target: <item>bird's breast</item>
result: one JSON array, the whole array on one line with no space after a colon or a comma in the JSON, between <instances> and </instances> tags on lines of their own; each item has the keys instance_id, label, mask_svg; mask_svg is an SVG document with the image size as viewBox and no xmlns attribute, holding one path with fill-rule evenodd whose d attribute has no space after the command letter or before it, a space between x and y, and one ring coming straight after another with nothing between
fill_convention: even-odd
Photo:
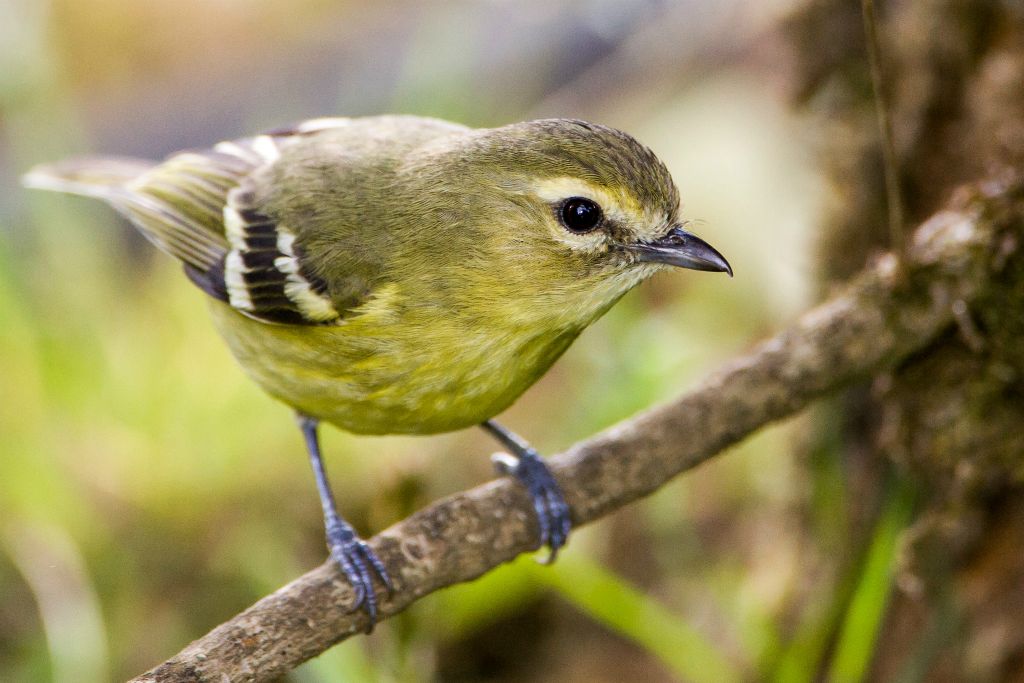
<instances>
[{"instance_id":1,"label":"bird's breast","mask_svg":"<svg viewBox=\"0 0 1024 683\"><path fill-rule=\"evenodd\" d=\"M420 309L399 309L377 300L375 307L331 326L300 326L270 325L245 317L220 302L213 302L214 320L242 368L267 392L297 410L357 434L420 434L444 432L477 424L503 411L545 372L577 336L582 327L527 324L508 315L471 316Z\"/></svg>"}]
</instances>

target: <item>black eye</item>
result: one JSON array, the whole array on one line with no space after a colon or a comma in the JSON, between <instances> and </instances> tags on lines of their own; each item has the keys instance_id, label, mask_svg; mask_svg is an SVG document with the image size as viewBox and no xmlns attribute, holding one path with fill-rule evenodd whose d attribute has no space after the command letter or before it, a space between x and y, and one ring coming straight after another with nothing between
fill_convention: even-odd
<instances>
[{"instance_id":1,"label":"black eye","mask_svg":"<svg viewBox=\"0 0 1024 683\"><path fill-rule=\"evenodd\" d=\"M591 231L600 223L602 216L601 208L592 200L581 197L572 197L563 202L560 214L561 220L566 228L575 233L583 233Z\"/></svg>"}]
</instances>

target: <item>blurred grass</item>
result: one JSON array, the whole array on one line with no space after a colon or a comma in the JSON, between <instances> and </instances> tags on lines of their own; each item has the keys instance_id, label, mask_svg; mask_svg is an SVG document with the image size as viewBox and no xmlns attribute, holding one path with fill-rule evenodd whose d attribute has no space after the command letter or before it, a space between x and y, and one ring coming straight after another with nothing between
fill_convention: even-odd
<instances>
[{"instance_id":1,"label":"blurred grass","mask_svg":"<svg viewBox=\"0 0 1024 683\"><path fill-rule=\"evenodd\" d=\"M655 655L681 679L702 683L725 683L742 680L742 674L716 646L698 630L667 610L653 598L630 586L624 581L593 562L572 555L563 559L552 572L530 565L530 572L535 580L553 587L567 600L610 629L620 633Z\"/></svg>"},{"instance_id":2,"label":"blurred grass","mask_svg":"<svg viewBox=\"0 0 1024 683\"><path fill-rule=\"evenodd\" d=\"M865 680L871 661L875 641L879 636L879 631L893 582L893 571L899 534L909 525L913 508L913 492L906 483L901 483L898 488L890 493L865 558L863 570L842 623L836 650L831 662L829 679L842 683Z\"/></svg>"},{"instance_id":3,"label":"blurred grass","mask_svg":"<svg viewBox=\"0 0 1024 683\"><path fill-rule=\"evenodd\" d=\"M207 8L102 0L100 12L18 0L8 6L0 57L0 241L0 680L7 681L82 680L122 679L147 668L324 557L318 501L289 411L263 395L242 375L208 322L202 294L108 211L85 200L27 194L14 186L16 175L34 163L92 150L157 155L245 132L241 124L383 108L454 117L471 124L511 121L593 63L614 58L618 41L659 18L653 3L597 19L601 3L452 5L433 11L319 3L223 6L193 35ZM605 522L578 532L557 566L545 569L524 558L474 582L429 597L367 638L353 639L294 672L295 681L538 680L621 680L631 675L650 680L815 679L843 625L836 674L862 673L887 582L896 512L890 507L862 564L851 534L836 443L809 457L797 437L807 426L800 420L769 429ZM611 83L599 102L561 114L597 118L633 131L665 159L683 191L685 214L736 266L735 281L685 274L659 277L623 299L505 418L548 453L679 392L706 371L788 320L805 305L811 286L808 245L823 193L796 123L758 77L733 68L664 94L657 107L638 113ZM360 530L371 534L437 498L492 477L486 456L495 446L473 431L431 438L356 438L325 429L327 461L342 508ZM53 604L89 604L95 615L78 622L54 621ZM698 12L679 40L704 41ZM274 97L285 80L310 100ZM288 27L269 51L275 18L287 15ZM306 40L323 46L329 57L318 65ZM157 17L162 20L151 40L140 28ZM238 30L227 44L216 43L228 26ZM206 69L203 54L225 57ZM492 36L495 21L510 33Z\"/></svg>"}]
</instances>

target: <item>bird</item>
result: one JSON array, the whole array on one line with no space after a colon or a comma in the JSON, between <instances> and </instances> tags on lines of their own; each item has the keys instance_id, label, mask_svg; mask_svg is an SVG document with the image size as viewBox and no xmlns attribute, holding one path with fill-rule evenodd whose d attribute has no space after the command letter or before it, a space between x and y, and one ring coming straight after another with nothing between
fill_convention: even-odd
<instances>
[{"instance_id":1,"label":"bird","mask_svg":"<svg viewBox=\"0 0 1024 683\"><path fill-rule=\"evenodd\" d=\"M375 580L390 594L394 587L384 564L339 512L324 468L318 428L323 422L355 434L436 434L480 425L509 452L494 455L497 471L514 477L528 490L537 519L539 547L549 547L552 562L571 530L571 510L539 452L494 419L546 372L580 334L632 288L659 271L675 267L733 274L723 254L688 230L680 214L680 194L665 164L647 147L618 129L574 119L542 119L484 129L413 115L318 118L200 149L174 153L161 162L119 157L85 157L38 165L22 178L27 187L98 198L128 219L152 244L181 263L188 279L206 295L213 321L241 368L266 392L292 409L305 443L322 506L328 552L354 589L352 608L366 611L370 631L377 619L380 598Z\"/></svg>"}]
</instances>

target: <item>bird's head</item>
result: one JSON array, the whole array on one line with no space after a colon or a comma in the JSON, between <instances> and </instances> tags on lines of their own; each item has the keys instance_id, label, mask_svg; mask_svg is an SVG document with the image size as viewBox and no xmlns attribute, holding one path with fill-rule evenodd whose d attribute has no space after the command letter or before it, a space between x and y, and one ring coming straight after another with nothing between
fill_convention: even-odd
<instances>
[{"instance_id":1,"label":"bird's head","mask_svg":"<svg viewBox=\"0 0 1024 683\"><path fill-rule=\"evenodd\" d=\"M513 279L519 292L531 292L535 300L557 307L587 309L599 314L635 285L661 269L676 267L733 274L730 265L718 251L687 230L679 215L679 193L665 165L648 148L621 131L576 120L548 119L477 131L464 155L473 160L474 174L489 186L476 195L489 197L487 212L493 220L481 222L481 236L502 263L502 277Z\"/></svg>"}]
</instances>

